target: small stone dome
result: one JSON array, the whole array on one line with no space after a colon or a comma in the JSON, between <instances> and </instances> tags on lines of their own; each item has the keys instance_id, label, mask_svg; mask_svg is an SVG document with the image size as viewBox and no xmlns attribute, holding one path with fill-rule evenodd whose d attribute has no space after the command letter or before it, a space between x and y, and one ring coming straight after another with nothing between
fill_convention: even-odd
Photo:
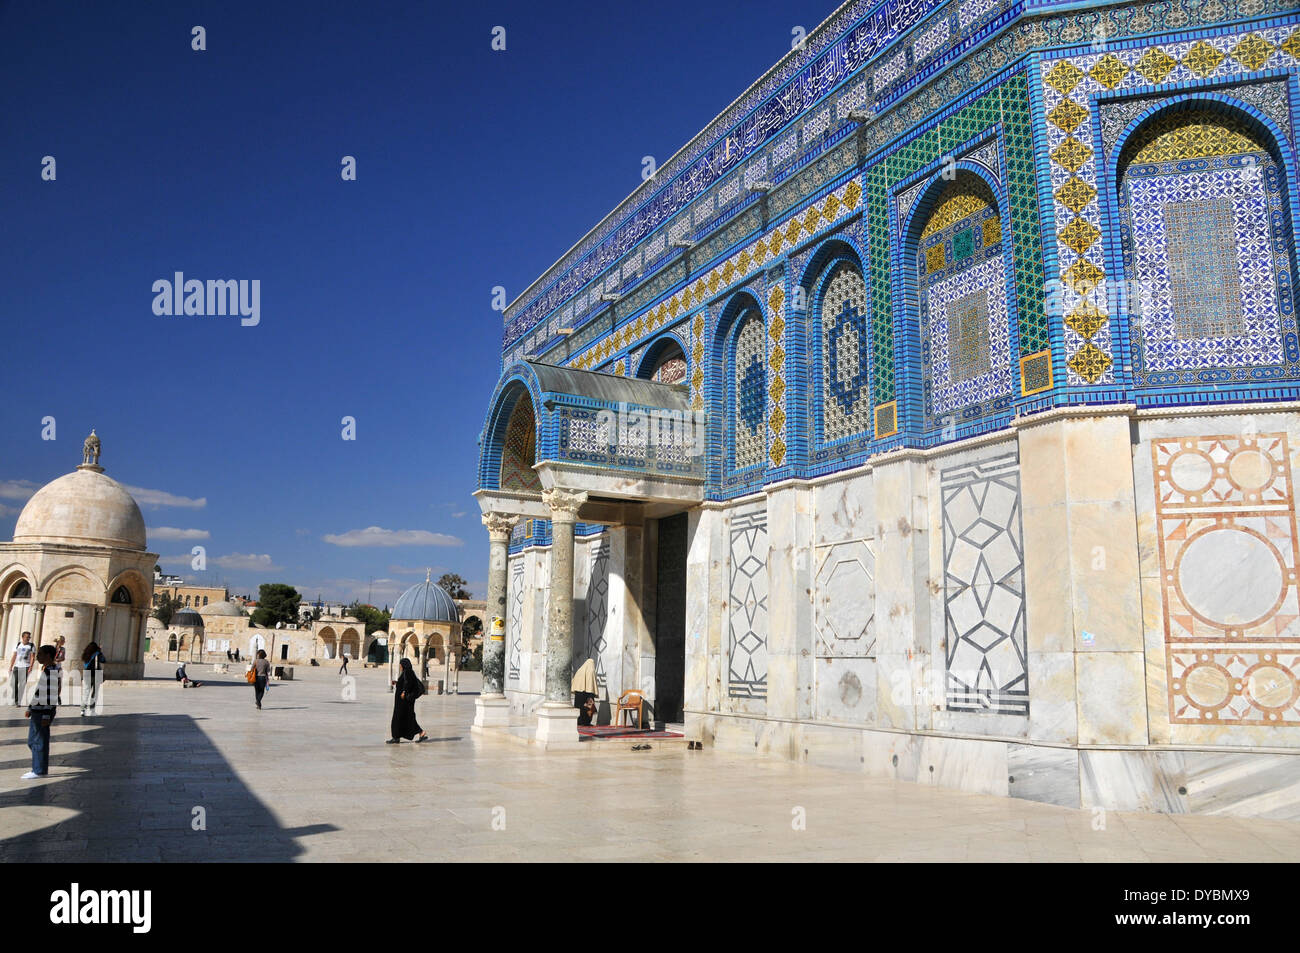
<instances>
[{"instance_id":1,"label":"small stone dome","mask_svg":"<svg viewBox=\"0 0 1300 953\"><path fill-rule=\"evenodd\" d=\"M199 614L204 617L213 617L217 616L228 617L246 617L246 613L240 605L233 601L219 601L204 606L198 610Z\"/></svg>"},{"instance_id":2,"label":"small stone dome","mask_svg":"<svg viewBox=\"0 0 1300 953\"><path fill-rule=\"evenodd\" d=\"M440 587L426 578L425 582L417 584L406 591L397 601L390 615L392 620L416 621L460 622L460 613L451 597Z\"/></svg>"},{"instance_id":3,"label":"small stone dome","mask_svg":"<svg viewBox=\"0 0 1300 953\"><path fill-rule=\"evenodd\" d=\"M201 614L188 606L175 612L171 619L171 626L176 627L186 626L191 627L202 628L204 624Z\"/></svg>"},{"instance_id":4,"label":"small stone dome","mask_svg":"<svg viewBox=\"0 0 1300 953\"><path fill-rule=\"evenodd\" d=\"M17 520L13 537L13 542L46 542L104 546L145 552L147 545L145 525L140 508L124 487L104 474L98 464L98 443L95 437L93 459L88 450L87 461L72 472L54 480L37 491L28 501Z\"/></svg>"}]
</instances>

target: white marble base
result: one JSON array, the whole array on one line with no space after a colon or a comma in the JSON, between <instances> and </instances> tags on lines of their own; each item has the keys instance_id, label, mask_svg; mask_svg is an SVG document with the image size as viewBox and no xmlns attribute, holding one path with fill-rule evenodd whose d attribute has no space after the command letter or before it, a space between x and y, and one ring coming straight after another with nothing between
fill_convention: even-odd
<instances>
[{"instance_id":1,"label":"white marble base","mask_svg":"<svg viewBox=\"0 0 1300 953\"><path fill-rule=\"evenodd\" d=\"M537 726L535 738L536 742L546 748L575 748L581 743L577 730L578 710L572 706L553 703L545 703L537 709Z\"/></svg>"},{"instance_id":2,"label":"white marble base","mask_svg":"<svg viewBox=\"0 0 1300 953\"><path fill-rule=\"evenodd\" d=\"M510 721L510 705L504 695L479 696L475 701L475 716L473 724L474 728L489 727L506 727Z\"/></svg>"}]
</instances>

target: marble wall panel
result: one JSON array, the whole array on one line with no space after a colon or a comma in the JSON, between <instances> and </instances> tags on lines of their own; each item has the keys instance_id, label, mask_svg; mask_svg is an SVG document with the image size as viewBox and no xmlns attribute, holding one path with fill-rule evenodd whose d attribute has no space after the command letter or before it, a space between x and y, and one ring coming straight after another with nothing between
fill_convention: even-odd
<instances>
[{"instance_id":1,"label":"marble wall panel","mask_svg":"<svg viewBox=\"0 0 1300 953\"><path fill-rule=\"evenodd\" d=\"M1080 806L1079 753L1073 749L1025 745L1009 745L1007 751L1008 794L1013 797L1076 808Z\"/></svg>"},{"instance_id":2,"label":"marble wall panel","mask_svg":"<svg viewBox=\"0 0 1300 953\"><path fill-rule=\"evenodd\" d=\"M756 705L760 710L767 694L768 678L768 653L769 545L766 502L757 506L748 506L732 511L728 518L729 569L728 575L727 690L729 698L748 710Z\"/></svg>"},{"instance_id":3,"label":"marble wall panel","mask_svg":"<svg viewBox=\"0 0 1300 953\"><path fill-rule=\"evenodd\" d=\"M817 658L815 662L815 700L814 717L819 720L874 724L876 717L876 694L878 689L876 660L867 658Z\"/></svg>"}]
</instances>

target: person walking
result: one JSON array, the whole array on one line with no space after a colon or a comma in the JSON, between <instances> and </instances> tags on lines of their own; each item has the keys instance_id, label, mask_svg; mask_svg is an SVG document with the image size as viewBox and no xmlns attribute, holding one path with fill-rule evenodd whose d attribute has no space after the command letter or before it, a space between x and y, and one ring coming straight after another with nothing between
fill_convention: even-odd
<instances>
[{"instance_id":1,"label":"person walking","mask_svg":"<svg viewBox=\"0 0 1300 953\"><path fill-rule=\"evenodd\" d=\"M347 672L349 657L346 653L342 655L342 664L338 674L345 675L349 672Z\"/></svg>"},{"instance_id":2,"label":"person walking","mask_svg":"<svg viewBox=\"0 0 1300 953\"><path fill-rule=\"evenodd\" d=\"M56 651L53 645L43 645L37 650L36 659L42 669L37 676L31 705L27 709L26 716L29 720L28 745L32 753L32 770L22 776L23 781L34 779L48 775L50 736L51 725L59 703L60 683L58 671L54 663Z\"/></svg>"},{"instance_id":3,"label":"person walking","mask_svg":"<svg viewBox=\"0 0 1300 953\"><path fill-rule=\"evenodd\" d=\"M95 709L99 701L99 690L102 683L105 658L96 641L91 641L86 647L82 654L83 666L83 679L81 716L84 717Z\"/></svg>"},{"instance_id":4,"label":"person walking","mask_svg":"<svg viewBox=\"0 0 1300 953\"><path fill-rule=\"evenodd\" d=\"M65 637L59 636L54 643L55 649L55 654L54 665L61 678L63 664L66 659L65 644Z\"/></svg>"},{"instance_id":5,"label":"person walking","mask_svg":"<svg viewBox=\"0 0 1300 953\"><path fill-rule=\"evenodd\" d=\"M258 710L262 709L262 700L265 693L270 672L270 666L265 650L259 649L252 664L252 670L254 674L255 703Z\"/></svg>"},{"instance_id":6,"label":"person walking","mask_svg":"<svg viewBox=\"0 0 1300 953\"><path fill-rule=\"evenodd\" d=\"M10 678L14 691L14 706L21 707L24 703L28 675L35 651L35 647L31 642L31 631L25 631L21 633L21 641L15 648L10 660L9 667Z\"/></svg>"},{"instance_id":7,"label":"person walking","mask_svg":"<svg viewBox=\"0 0 1300 953\"><path fill-rule=\"evenodd\" d=\"M401 669L398 678L394 683L394 709L387 744L398 744L403 739L419 742L427 741L427 735L416 721L414 708L416 700L426 691L423 685L416 675L409 659L401 658Z\"/></svg>"}]
</instances>

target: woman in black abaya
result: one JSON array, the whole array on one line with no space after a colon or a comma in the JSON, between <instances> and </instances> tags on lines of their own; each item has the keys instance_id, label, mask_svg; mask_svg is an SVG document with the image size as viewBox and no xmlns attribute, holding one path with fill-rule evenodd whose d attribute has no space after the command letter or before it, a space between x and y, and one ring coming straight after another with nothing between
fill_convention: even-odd
<instances>
[{"instance_id":1,"label":"woman in black abaya","mask_svg":"<svg viewBox=\"0 0 1300 953\"><path fill-rule=\"evenodd\" d=\"M400 674L394 685L394 708L390 730L391 738L385 743L396 744L402 739L420 742L427 741L427 735L417 723L414 710L415 702L424 692L424 687L414 672L409 659L402 657Z\"/></svg>"}]
</instances>

